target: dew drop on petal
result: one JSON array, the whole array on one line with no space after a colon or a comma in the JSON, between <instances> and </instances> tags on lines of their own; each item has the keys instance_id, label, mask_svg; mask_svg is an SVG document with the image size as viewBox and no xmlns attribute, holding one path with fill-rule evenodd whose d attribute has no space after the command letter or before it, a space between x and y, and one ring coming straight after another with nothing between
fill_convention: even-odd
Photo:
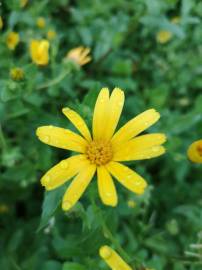
<instances>
[{"instance_id":1,"label":"dew drop on petal","mask_svg":"<svg viewBox=\"0 0 202 270\"><path fill-rule=\"evenodd\" d=\"M65 159L64 161L62 161L61 160L60 165L62 169L66 169L68 167L68 163Z\"/></svg>"},{"instance_id":2,"label":"dew drop on petal","mask_svg":"<svg viewBox=\"0 0 202 270\"><path fill-rule=\"evenodd\" d=\"M64 201L62 206L64 210L67 210L71 208L72 204L72 203L68 201Z\"/></svg>"},{"instance_id":3,"label":"dew drop on petal","mask_svg":"<svg viewBox=\"0 0 202 270\"><path fill-rule=\"evenodd\" d=\"M46 136L41 137L41 141L45 143L48 143L50 140L49 136L46 135Z\"/></svg>"},{"instance_id":4,"label":"dew drop on petal","mask_svg":"<svg viewBox=\"0 0 202 270\"><path fill-rule=\"evenodd\" d=\"M43 180L44 184L48 184L50 182L51 178L49 175L45 175L47 176L44 176Z\"/></svg>"},{"instance_id":5,"label":"dew drop on petal","mask_svg":"<svg viewBox=\"0 0 202 270\"><path fill-rule=\"evenodd\" d=\"M112 251L110 250L111 249L106 246L105 246L101 248L101 256L105 259L109 259L111 256L112 255Z\"/></svg>"}]
</instances>

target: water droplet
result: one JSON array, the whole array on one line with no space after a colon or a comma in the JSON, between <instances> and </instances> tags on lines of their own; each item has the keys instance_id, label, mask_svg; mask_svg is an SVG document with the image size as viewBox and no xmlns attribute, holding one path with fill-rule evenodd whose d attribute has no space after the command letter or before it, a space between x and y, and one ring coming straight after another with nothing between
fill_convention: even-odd
<instances>
[{"instance_id":1,"label":"water droplet","mask_svg":"<svg viewBox=\"0 0 202 270\"><path fill-rule=\"evenodd\" d=\"M47 176L44 176L43 181L44 184L48 184L50 182L51 178L49 175L45 175Z\"/></svg>"},{"instance_id":2,"label":"water droplet","mask_svg":"<svg viewBox=\"0 0 202 270\"><path fill-rule=\"evenodd\" d=\"M50 141L49 136L43 136L42 138L41 136L41 141L45 143L48 143Z\"/></svg>"},{"instance_id":3,"label":"water droplet","mask_svg":"<svg viewBox=\"0 0 202 270\"><path fill-rule=\"evenodd\" d=\"M57 140L54 140L54 144L58 145L59 141L60 140L55 139Z\"/></svg>"},{"instance_id":4,"label":"water droplet","mask_svg":"<svg viewBox=\"0 0 202 270\"><path fill-rule=\"evenodd\" d=\"M64 160L60 162L60 165L62 169L66 169L68 166L68 162L65 160Z\"/></svg>"},{"instance_id":5,"label":"water droplet","mask_svg":"<svg viewBox=\"0 0 202 270\"><path fill-rule=\"evenodd\" d=\"M135 182L136 187L137 186L140 186L142 184L141 181L139 181Z\"/></svg>"},{"instance_id":6,"label":"water droplet","mask_svg":"<svg viewBox=\"0 0 202 270\"><path fill-rule=\"evenodd\" d=\"M108 259L111 257L112 253L111 249L109 247L105 246L103 247L102 247L100 251L100 255L103 257L101 258Z\"/></svg>"},{"instance_id":7,"label":"water droplet","mask_svg":"<svg viewBox=\"0 0 202 270\"><path fill-rule=\"evenodd\" d=\"M118 105L119 106L121 107L123 104L122 102L119 102Z\"/></svg>"},{"instance_id":8,"label":"water droplet","mask_svg":"<svg viewBox=\"0 0 202 270\"><path fill-rule=\"evenodd\" d=\"M71 208L72 204L72 203L68 201L64 201L62 205L63 209L65 210L69 210Z\"/></svg>"}]
</instances>

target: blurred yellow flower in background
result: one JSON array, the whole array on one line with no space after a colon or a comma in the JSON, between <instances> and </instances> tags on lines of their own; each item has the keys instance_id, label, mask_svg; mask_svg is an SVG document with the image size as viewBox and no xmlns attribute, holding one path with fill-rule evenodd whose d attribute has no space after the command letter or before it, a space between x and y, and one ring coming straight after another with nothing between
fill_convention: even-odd
<instances>
[{"instance_id":1,"label":"blurred yellow flower in background","mask_svg":"<svg viewBox=\"0 0 202 270\"><path fill-rule=\"evenodd\" d=\"M9 208L6 204L2 204L1 202L0 207L0 214L3 214L9 212Z\"/></svg>"},{"instance_id":2,"label":"blurred yellow flower in background","mask_svg":"<svg viewBox=\"0 0 202 270\"><path fill-rule=\"evenodd\" d=\"M46 23L44 18L43 17L39 17L39 19L38 17L36 23L39 28L45 28Z\"/></svg>"},{"instance_id":3,"label":"blurred yellow flower in background","mask_svg":"<svg viewBox=\"0 0 202 270\"><path fill-rule=\"evenodd\" d=\"M6 43L9 49L11 50L15 50L15 49L18 44L20 40L19 34L16 32L9 32L6 39Z\"/></svg>"},{"instance_id":4,"label":"blurred yellow flower in background","mask_svg":"<svg viewBox=\"0 0 202 270\"><path fill-rule=\"evenodd\" d=\"M162 44L164 44L171 40L172 36L173 36L172 32L166 30L162 30L158 32L156 36L157 43L158 42Z\"/></svg>"},{"instance_id":5,"label":"blurred yellow flower in background","mask_svg":"<svg viewBox=\"0 0 202 270\"><path fill-rule=\"evenodd\" d=\"M129 208L135 208L137 204L136 203L134 200L128 200L127 203Z\"/></svg>"},{"instance_id":6,"label":"blurred yellow flower in background","mask_svg":"<svg viewBox=\"0 0 202 270\"><path fill-rule=\"evenodd\" d=\"M50 46L48 41L44 39L40 40L32 40L30 44L30 54L33 62L38 65L47 65L49 61L49 46Z\"/></svg>"},{"instance_id":7,"label":"blurred yellow flower in background","mask_svg":"<svg viewBox=\"0 0 202 270\"><path fill-rule=\"evenodd\" d=\"M56 37L56 32L54 30L50 29L47 33L47 39L52 40Z\"/></svg>"},{"instance_id":8,"label":"blurred yellow flower in background","mask_svg":"<svg viewBox=\"0 0 202 270\"><path fill-rule=\"evenodd\" d=\"M132 270L132 269L112 248L108 246L102 246L99 251L99 253L101 257L112 270Z\"/></svg>"},{"instance_id":9,"label":"blurred yellow flower in background","mask_svg":"<svg viewBox=\"0 0 202 270\"><path fill-rule=\"evenodd\" d=\"M90 48L86 48L81 46L82 47L78 47L71 50L67 53L66 58L71 60L78 64L80 66L82 66L86 64L92 60L93 59L89 56L90 50Z\"/></svg>"},{"instance_id":10,"label":"blurred yellow flower in background","mask_svg":"<svg viewBox=\"0 0 202 270\"><path fill-rule=\"evenodd\" d=\"M74 111L68 108L63 108L63 113L72 123L82 136L79 135L70 130L52 126L43 126L38 128L36 132L39 139L44 143L60 148L80 153L79 155L75 155L62 161L49 170L41 179L41 184L48 190L55 189L74 177L63 197L62 208L68 210L73 207L80 198L90 183L97 170L98 186L99 194L103 203L112 206L116 206L118 201L118 197L112 176L118 180L122 185L131 191L141 195L147 186L146 181L138 174L126 166L120 163L125 161L149 159L164 154L165 149L162 145L166 140L165 135L161 133L147 134L135 137L159 120L160 116L154 109L150 109L135 117L123 126L114 134L124 105L124 92L116 87L110 95L108 88L103 88L99 94L95 106L93 115L92 132L92 136L85 122L81 116Z\"/></svg>"},{"instance_id":11,"label":"blurred yellow flower in background","mask_svg":"<svg viewBox=\"0 0 202 270\"><path fill-rule=\"evenodd\" d=\"M20 7L22 8L26 6L28 2L28 0L20 0Z\"/></svg>"},{"instance_id":12,"label":"blurred yellow flower in background","mask_svg":"<svg viewBox=\"0 0 202 270\"><path fill-rule=\"evenodd\" d=\"M0 31L3 27L3 20L1 16L0 17Z\"/></svg>"},{"instance_id":13,"label":"blurred yellow flower in background","mask_svg":"<svg viewBox=\"0 0 202 270\"><path fill-rule=\"evenodd\" d=\"M10 71L10 75L11 79L15 80L16 81L20 81L24 79L24 72L22 68L14 67L16 68L12 68Z\"/></svg>"},{"instance_id":14,"label":"blurred yellow flower in background","mask_svg":"<svg viewBox=\"0 0 202 270\"><path fill-rule=\"evenodd\" d=\"M200 140L198 140L192 143L189 147L187 153L190 160L196 163L202 163L202 139Z\"/></svg>"},{"instance_id":15,"label":"blurred yellow flower in background","mask_svg":"<svg viewBox=\"0 0 202 270\"><path fill-rule=\"evenodd\" d=\"M180 16L176 16L172 18L171 21L173 24L179 24L181 19Z\"/></svg>"}]
</instances>

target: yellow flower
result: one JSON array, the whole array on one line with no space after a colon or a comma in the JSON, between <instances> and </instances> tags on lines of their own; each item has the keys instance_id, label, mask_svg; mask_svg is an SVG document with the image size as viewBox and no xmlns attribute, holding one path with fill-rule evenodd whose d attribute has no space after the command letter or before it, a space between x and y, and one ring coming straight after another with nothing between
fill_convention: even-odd
<instances>
[{"instance_id":1,"label":"yellow flower","mask_svg":"<svg viewBox=\"0 0 202 270\"><path fill-rule=\"evenodd\" d=\"M9 32L9 34L7 36L6 42L9 49L11 50L15 50L15 49L18 44L20 40L19 34L16 32Z\"/></svg>"},{"instance_id":2,"label":"yellow flower","mask_svg":"<svg viewBox=\"0 0 202 270\"><path fill-rule=\"evenodd\" d=\"M92 58L89 56L90 50L90 48L85 48L81 46L82 47L78 47L71 50L67 53L66 58L71 60L78 64L78 65L82 66L86 64L91 61Z\"/></svg>"},{"instance_id":3,"label":"yellow flower","mask_svg":"<svg viewBox=\"0 0 202 270\"><path fill-rule=\"evenodd\" d=\"M116 253L113 249L108 246L102 246L99 251L101 257L112 270L132 270L132 268Z\"/></svg>"},{"instance_id":4,"label":"yellow flower","mask_svg":"<svg viewBox=\"0 0 202 270\"><path fill-rule=\"evenodd\" d=\"M39 28L44 28L46 24L45 19L42 17L40 17L38 18L36 23Z\"/></svg>"},{"instance_id":5,"label":"yellow flower","mask_svg":"<svg viewBox=\"0 0 202 270\"><path fill-rule=\"evenodd\" d=\"M53 40L56 36L56 32L54 30L50 29L47 33L47 37L49 40Z\"/></svg>"},{"instance_id":6,"label":"yellow flower","mask_svg":"<svg viewBox=\"0 0 202 270\"><path fill-rule=\"evenodd\" d=\"M74 179L63 196L62 208L65 210L72 208L82 195L91 181L97 170L98 186L99 194L103 203L112 206L116 206L118 201L116 189L113 181L112 176L118 180L122 185L131 191L139 194L143 193L147 185L146 181L139 175L128 167L120 163L120 161L125 161L149 159L163 154L165 150L161 144L165 142L166 138L164 134L159 133L142 135L135 137L157 122L160 116L154 109L150 109L142 113L131 120L121 128L114 134L116 128L121 114L124 103L124 93L120 88L115 88L110 97L108 88L103 88L100 92L97 99L94 110L92 128L92 136L84 120L74 111L68 108L62 110L64 114L72 123L82 136L75 133L70 130L52 126L43 126L38 128L36 133L41 141L52 146L80 153L62 161L49 170L41 179L41 183L48 191L56 188L68 181L74 176Z\"/></svg>"},{"instance_id":7,"label":"yellow flower","mask_svg":"<svg viewBox=\"0 0 202 270\"><path fill-rule=\"evenodd\" d=\"M18 81L20 81L24 79L24 73L23 69L16 67L17 68L12 68L10 71L10 76L13 80Z\"/></svg>"},{"instance_id":8,"label":"yellow flower","mask_svg":"<svg viewBox=\"0 0 202 270\"><path fill-rule=\"evenodd\" d=\"M22 8L26 6L28 2L28 0L20 0L20 7Z\"/></svg>"},{"instance_id":9,"label":"yellow flower","mask_svg":"<svg viewBox=\"0 0 202 270\"><path fill-rule=\"evenodd\" d=\"M47 65L49 61L49 42L47 40L43 39L44 40L32 40L30 44L30 54L33 62L38 65Z\"/></svg>"},{"instance_id":10,"label":"yellow flower","mask_svg":"<svg viewBox=\"0 0 202 270\"><path fill-rule=\"evenodd\" d=\"M133 200L128 200L128 202L127 203L129 208L135 208L136 206L136 202Z\"/></svg>"},{"instance_id":11,"label":"yellow flower","mask_svg":"<svg viewBox=\"0 0 202 270\"><path fill-rule=\"evenodd\" d=\"M179 16L176 16L172 18L171 21L173 24L179 24L181 19Z\"/></svg>"},{"instance_id":12,"label":"yellow flower","mask_svg":"<svg viewBox=\"0 0 202 270\"><path fill-rule=\"evenodd\" d=\"M1 16L0 17L0 31L3 27L3 20Z\"/></svg>"},{"instance_id":13,"label":"yellow flower","mask_svg":"<svg viewBox=\"0 0 202 270\"><path fill-rule=\"evenodd\" d=\"M164 44L171 40L172 36L172 32L166 30L162 30L158 32L156 36L157 43L158 42L162 44Z\"/></svg>"},{"instance_id":14,"label":"yellow flower","mask_svg":"<svg viewBox=\"0 0 202 270\"><path fill-rule=\"evenodd\" d=\"M197 163L202 163L202 139L197 141L196 141L191 144L188 149L187 153L190 160Z\"/></svg>"},{"instance_id":15,"label":"yellow flower","mask_svg":"<svg viewBox=\"0 0 202 270\"><path fill-rule=\"evenodd\" d=\"M0 214L3 214L8 212L9 211L9 207L5 204L0 204Z\"/></svg>"}]
</instances>

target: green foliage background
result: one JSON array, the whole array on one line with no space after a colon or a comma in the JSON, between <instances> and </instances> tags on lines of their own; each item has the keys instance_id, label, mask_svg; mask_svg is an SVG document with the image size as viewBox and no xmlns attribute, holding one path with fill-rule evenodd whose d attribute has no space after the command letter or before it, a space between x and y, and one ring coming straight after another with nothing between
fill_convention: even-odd
<instances>
[{"instance_id":1,"label":"green foliage background","mask_svg":"<svg viewBox=\"0 0 202 270\"><path fill-rule=\"evenodd\" d=\"M25 8L20 8L17 0L2 0L0 8L0 13L4 22L4 26L0 33L0 138L1 149L0 202L1 207L0 220L0 269L31 270L80 270L109 269L99 256L98 252L100 245L107 244L115 248L134 269L153 268L157 270L199 270L202 265L202 251L198 249L191 249L190 244L202 242L202 199L201 194L202 166L187 161L186 150L193 141L202 138L202 30L202 2L195 0L134 0L82 1L54 0L29 1ZM43 144L36 138L35 131L38 126L50 124L65 127L72 128L61 112L62 107L68 106L79 111L89 123L95 100L100 89L105 86L113 89L116 85L125 91L126 102L121 120L121 124L148 108L156 108L161 114L161 120L149 130L164 132L168 135L167 152L163 157L129 164L138 172L147 179L150 185L146 193L139 198L118 185L119 205L114 209L103 206L98 196L95 179L75 208L67 214L62 211L60 205L61 195L64 191L64 187L46 194L40 184L40 177L51 167L63 158L68 157L69 153ZM51 43L51 61L47 67L41 68L31 63L28 50L28 45L31 38L43 38L49 28L55 29L57 36ZM68 50L81 45L92 48L93 62L79 69L64 63L63 59ZM14 52L9 51L5 43L6 35L11 29L19 32L21 41ZM9 75L10 68L18 66L24 69L25 79L21 82L12 81ZM165 44L159 44L156 40L156 33L163 28L173 33L172 39ZM40 15L46 19L46 29L38 29L35 21ZM72 71L55 85L51 81L68 72ZM180 24L171 24L171 19L176 16L180 16ZM127 203L129 199L136 202L136 208L130 208ZM42 88L45 83L51 86ZM191 251L196 256L189 256Z\"/></svg>"}]
</instances>

